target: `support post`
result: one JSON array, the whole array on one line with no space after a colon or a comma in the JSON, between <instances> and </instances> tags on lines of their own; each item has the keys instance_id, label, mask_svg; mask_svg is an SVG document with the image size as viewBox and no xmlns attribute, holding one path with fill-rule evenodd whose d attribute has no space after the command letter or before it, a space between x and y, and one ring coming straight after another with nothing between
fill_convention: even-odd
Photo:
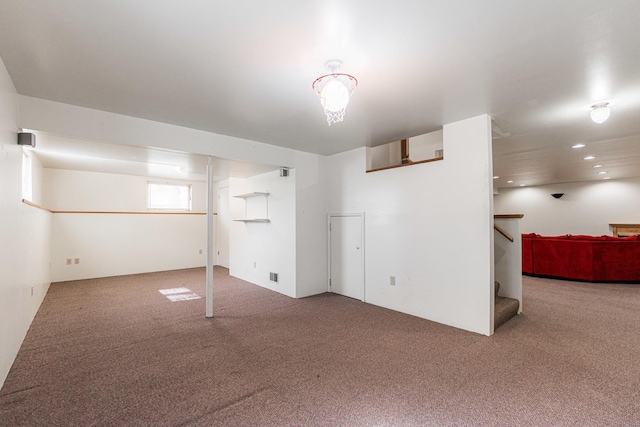
<instances>
[{"instance_id":1,"label":"support post","mask_svg":"<svg viewBox=\"0 0 640 427\"><path fill-rule=\"evenodd\" d=\"M410 159L409 146L409 144L407 139L403 139L402 141L401 139L401 164L403 164L412 163Z\"/></svg>"},{"instance_id":2,"label":"support post","mask_svg":"<svg viewBox=\"0 0 640 427\"><path fill-rule=\"evenodd\" d=\"M206 214L207 222L207 255L206 278L206 295L205 300L206 308L206 312L205 316L208 318L213 318L213 259L214 255L213 234L214 227L213 226L213 194L214 196L213 170L212 157L209 155L207 166L207 210Z\"/></svg>"}]
</instances>

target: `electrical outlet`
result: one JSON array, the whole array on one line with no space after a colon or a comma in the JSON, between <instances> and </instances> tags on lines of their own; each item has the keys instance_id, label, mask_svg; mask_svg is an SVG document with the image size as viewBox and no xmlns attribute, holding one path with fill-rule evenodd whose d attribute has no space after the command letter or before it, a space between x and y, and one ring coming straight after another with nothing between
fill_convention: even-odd
<instances>
[{"instance_id":1,"label":"electrical outlet","mask_svg":"<svg viewBox=\"0 0 640 427\"><path fill-rule=\"evenodd\" d=\"M33 297L34 293L34 288L35 287L31 286L31 297Z\"/></svg>"},{"instance_id":2,"label":"electrical outlet","mask_svg":"<svg viewBox=\"0 0 640 427\"><path fill-rule=\"evenodd\" d=\"M391 286L395 286L396 284L396 277L394 276L390 276L390 284Z\"/></svg>"},{"instance_id":3,"label":"electrical outlet","mask_svg":"<svg viewBox=\"0 0 640 427\"><path fill-rule=\"evenodd\" d=\"M74 264L78 264L80 263L80 259L79 258L75 258L74 260Z\"/></svg>"},{"instance_id":4,"label":"electrical outlet","mask_svg":"<svg viewBox=\"0 0 640 427\"><path fill-rule=\"evenodd\" d=\"M203 254L203 250L201 249L199 249L199 254Z\"/></svg>"},{"instance_id":5,"label":"electrical outlet","mask_svg":"<svg viewBox=\"0 0 640 427\"><path fill-rule=\"evenodd\" d=\"M72 265L72 259L66 259L66 265Z\"/></svg>"},{"instance_id":6,"label":"electrical outlet","mask_svg":"<svg viewBox=\"0 0 640 427\"><path fill-rule=\"evenodd\" d=\"M256 268L256 264L257 265L255 261L253 263L253 267Z\"/></svg>"}]
</instances>

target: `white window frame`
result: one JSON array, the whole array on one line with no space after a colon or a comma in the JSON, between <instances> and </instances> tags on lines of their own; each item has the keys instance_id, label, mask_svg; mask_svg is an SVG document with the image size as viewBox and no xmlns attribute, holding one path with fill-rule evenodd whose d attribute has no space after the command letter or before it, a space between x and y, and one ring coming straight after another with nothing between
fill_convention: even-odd
<instances>
[{"instance_id":1,"label":"white window frame","mask_svg":"<svg viewBox=\"0 0 640 427\"><path fill-rule=\"evenodd\" d=\"M192 186L189 184L178 184L166 182L148 181L147 184L147 209L150 211L165 211L186 212L190 212L192 209ZM166 204L163 206L156 201L152 200L152 186L162 187L161 186L181 188L187 188L188 196L187 206L179 206L178 204L171 206L167 206Z\"/></svg>"},{"instance_id":2,"label":"white window frame","mask_svg":"<svg viewBox=\"0 0 640 427\"><path fill-rule=\"evenodd\" d=\"M22 167L22 199L33 202L33 163L31 155L32 154L25 149L23 150Z\"/></svg>"}]
</instances>

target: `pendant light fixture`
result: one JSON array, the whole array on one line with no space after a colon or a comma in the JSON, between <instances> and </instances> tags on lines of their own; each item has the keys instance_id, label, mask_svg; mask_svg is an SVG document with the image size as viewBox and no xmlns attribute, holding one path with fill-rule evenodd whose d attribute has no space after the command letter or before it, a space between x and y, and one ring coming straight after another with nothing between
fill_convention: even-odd
<instances>
[{"instance_id":1,"label":"pendant light fixture","mask_svg":"<svg viewBox=\"0 0 640 427\"><path fill-rule=\"evenodd\" d=\"M590 114L592 120L596 123L600 124L604 122L609 118L610 114L609 102L603 102L601 103L595 104L592 106L592 110Z\"/></svg>"},{"instance_id":2,"label":"pendant light fixture","mask_svg":"<svg viewBox=\"0 0 640 427\"><path fill-rule=\"evenodd\" d=\"M345 110L350 98L358 83L357 79L350 75L339 72L342 66L342 62L338 60L330 60L325 65L329 73L318 78L312 83L312 87L319 97L322 106L326 115L328 124L336 123L343 121Z\"/></svg>"}]
</instances>

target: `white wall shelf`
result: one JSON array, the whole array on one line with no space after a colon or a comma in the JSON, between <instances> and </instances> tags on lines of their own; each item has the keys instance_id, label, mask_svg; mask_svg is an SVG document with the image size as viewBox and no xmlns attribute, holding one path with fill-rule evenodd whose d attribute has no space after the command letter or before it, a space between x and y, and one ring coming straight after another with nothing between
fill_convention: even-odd
<instances>
[{"instance_id":1,"label":"white wall shelf","mask_svg":"<svg viewBox=\"0 0 640 427\"><path fill-rule=\"evenodd\" d=\"M248 223L269 223L270 221L268 218L268 200L269 192L253 192L251 193L243 194L234 196L232 197L243 199L245 200L245 219L237 219L233 221ZM261 215L256 215L255 217L248 215L248 207L249 203L247 199L256 198L259 197L264 197L264 204L252 206L252 213L258 213Z\"/></svg>"},{"instance_id":2,"label":"white wall shelf","mask_svg":"<svg viewBox=\"0 0 640 427\"><path fill-rule=\"evenodd\" d=\"M246 199L248 198L262 196L266 197L270 194L267 192L254 192L250 193L244 194L234 196L232 197Z\"/></svg>"}]
</instances>

